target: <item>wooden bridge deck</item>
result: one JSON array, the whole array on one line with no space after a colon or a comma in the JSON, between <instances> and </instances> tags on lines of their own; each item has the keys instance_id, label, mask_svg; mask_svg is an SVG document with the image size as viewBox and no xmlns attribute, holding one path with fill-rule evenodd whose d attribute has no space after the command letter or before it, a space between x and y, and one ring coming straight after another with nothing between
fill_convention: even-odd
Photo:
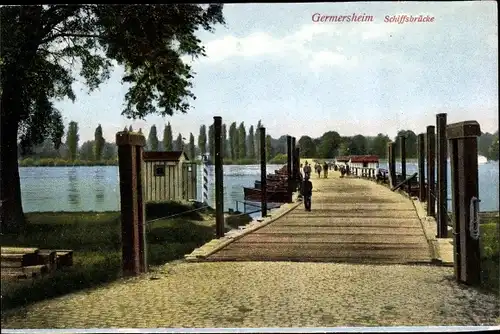
<instances>
[{"instance_id":1,"label":"wooden bridge deck","mask_svg":"<svg viewBox=\"0 0 500 334\"><path fill-rule=\"evenodd\" d=\"M330 172L330 178L324 179L313 178L312 212L307 212L302 205L270 224L245 236L206 258L207 261L294 261L372 263L388 264L393 263L411 263L430 262L431 258L430 250L417 214L410 200L397 193L391 192L388 188L367 180L351 178L339 178L339 174Z\"/></svg>"}]
</instances>

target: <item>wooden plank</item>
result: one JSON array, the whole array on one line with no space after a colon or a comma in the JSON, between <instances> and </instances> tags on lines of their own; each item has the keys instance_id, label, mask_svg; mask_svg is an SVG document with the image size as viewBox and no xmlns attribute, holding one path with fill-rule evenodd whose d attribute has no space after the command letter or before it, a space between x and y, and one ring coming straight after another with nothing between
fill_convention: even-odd
<instances>
[{"instance_id":1,"label":"wooden plank","mask_svg":"<svg viewBox=\"0 0 500 334\"><path fill-rule=\"evenodd\" d=\"M17 268L4 268L6 267L1 268L2 280L5 278L8 279L16 279L37 278L43 276L49 272L47 265L36 265L34 266L28 266Z\"/></svg>"},{"instance_id":2,"label":"wooden plank","mask_svg":"<svg viewBox=\"0 0 500 334\"><path fill-rule=\"evenodd\" d=\"M16 253L10 254L5 254L1 253L1 267L16 267L36 265L39 264L40 260L38 254L33 253L23 254Z\"/></svg>"},{"instance_id":3,"label":"wooden plank","mask_svg":"<svg viewBox=\"0 0 500 334\"><path fill-rule=\"evenodd\" d=\"M36 253L40 250L37 248L27 247L29 248L23 247L2 247L0 248L1 254L19 254Z\"/></svg>"},{"instance_id":4,"label":"wooden plank","mask_svg":"<svg viewBox=\"0 0 500 334\"><path fill-rule=\"evenodd\" d=\"M54 271L57 267L56 259L57 255L56 251L52 250L40 250L38 254L39 254L42 263L40 264L44 264L48 266L49 271Z\"/></svg>"}]
</instances>

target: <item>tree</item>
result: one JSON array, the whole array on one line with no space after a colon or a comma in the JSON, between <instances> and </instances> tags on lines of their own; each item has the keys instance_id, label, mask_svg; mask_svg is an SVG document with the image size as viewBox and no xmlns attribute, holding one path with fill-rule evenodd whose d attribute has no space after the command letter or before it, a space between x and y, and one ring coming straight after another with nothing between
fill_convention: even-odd
<instances>
[{"instance_id":1,"label":"tree","mask_svg":"<svg viewBox=\"0 0 500 334\"><path fill-rule=\"evenodd\" d=\"M96 160L95 157L95 145L96 145L94 141L87 141L83 143L79 149L79 159L81 160L88 161L92 161Z\"/></svg>"},{"instance_id":2,"label":"tree","mask_svg":"<svg viewBox=\"0 0 500 334\"><path fill-rule=\"evenodd\" d=\"M255 147L254 145L255 151L255 155L256 157L260 157L260 128L263 127L261 120L259 120L256 127L256 134L254 140L255 138Z\"/></svg>"},{"instance_id":3,"label":"tree","mask_svg":"<svg viewBox=\"0 0 500 334\"><path fill-rule=\"evenodd\" d=\"M400 136L406 137L405 138L405 147L406 157L409 158L416 158L418 153L417 152L417 142L418 138L417 136L413 131L409 130L402 130L398 131L397 136L394 140L395 144L396 157L400 157Z\"/></svg>"},{"instance_id":4,"label":"tree","mask_svg":"<svg viewBox=\"0 0 500 334\"><path fill-rule=\"evenodd\" d=\"M490 160L497 161L499 160L499 137L498 132L497 132L494 137L493 141L488 151L488 156L486 157Z\"/></svg>"},{"instance_id":5,"label":"tree","mask_svg":"<svg viewBox=\"0 0 500 334\"><path fill-rule=\"evenodd\" d=\"M170 122L164 127L163 142L164 150L167 151L172 151L173 149L173 136L171 127Z\"/></svg>"},{"instance_id":6,"label":"tree","mask_svg":"<svg viewBox=\"0 0 500 334\"><path fill-rule=\"evenodd\" d=\"M229 146L227 142L227 133L226 124L222 124L222 146L221 150L222 152L223 158L229 157L230 156L230 152L229 154L228 151Z\"/></svg>"},{"instance_id":7,"label":"tree","mask_svg":"<svg viewBox=\"0 0 500 334\"><path fill-rule=\"evenodd\" d=\"M105 142L103 150L103 157L102 155L103 160L113 160L117 158L117 147L115 143L111 143Z\"/></svg>"},{"instance_id":8,"label":"tree","mask_svg":"<svg viewBox=\"0 0 500 334\"><path fill-rule=\"evenodd\" d=\"M128 130L129 132L133 132L133 128L132 125L130 125Z\"/></svg>"},{"instance_id":9,"label":"tree","mask_svg":"<svg viewBox=\"0 0 500 334\"><path fill-rule=\"evenodd\" d=\"M339 147L337 156L346 156L350 155L349 152L349 143L347 139L344 139L341 143Z\"/></svg>"},{"instance_id":10,"label":"tree","mask_svg":"<svg viewBox=\"0 0 500 334\"><path fill-rule=\"evenodd\" d=\"M206 126L204 125L203 124L200 128L200 132L198 138L198 146L202 155L207 153L207 137Z\"/></svg>"},{"instance_id":11,"label":"tree","mask_svg":"<svg viewBox=\"0 0 500 334\"><path fill-rule=\"evenodd\" d=\"M255 160L256 155L255 150L255 138L254 128L252 124L249 129L248 140L248 154L247 154L249 159Z\"/></svg>"},{"instance_id":12,"label":"tree","mask_svg":"<svg viewBox=\"0 0 500 334\"><path fill-rule=\"evenodd\" d=\"M231 160L234 161L238 159L238 144L236 122L234 122L230 125L229 134L229 139L231 156Z\"/></svg>"},{"instance_id":13,"label":"tree","mask_svg":"<svg viewBox=\"0 0 500 334\"><path fill-rule=\"evenodd\" d=\"M215 140L214 135L214 126L215 125L211 124L208 129L208 150L210 155L213 160L215 156L215 148L214 144Z\"/></svg>"},{"instance_id":14,"label":"tree","mask_svg":"<svg viewBox=\"0 0 500 334\"><path fill-rule=\"evenodd\" d=\"M194 136L191 132L190 134L189 143L189 150L188 148L189 158L191 160L195 160L196 154L195 141Z\"/></svg>"},{"instance_id":15,"label":"tree","mask_svg":"<svg viewBox=\"0 0 500 334\"><path fill-rule=\"evenodd\" d=\"M270 135L267 135L266 138L266 146L265 144L266 150L266 161L267 161L271 160L274 156L274 151L271 144L271 139L272 139Z\"/></svg>"},{"instance_id":16,"label":"tree","mask_svg":"<svg viewBox=\"0 0 500 334\"><path fill-rule=\"evenodd\" d=\"M388 136L381 133L380 133L371 141L370 145L370 149L372 154L376 155L380 158L386 158L387 152L387 146L390 141L391 141L389 137Z\"/></svg>"},{"instance_id":17,"label":"tree","mask_svg":"<svg viewBox=\"0 0 500 334\"><path fill-rule=\"evenodd\" d=\"M148 147L150 151L158 151L159 141L157 134L157 130L156 125L152 125L150 129L150 131L148 135L148 142L147 140Z\"/></svg>"},{"instance_id":18,"label":"tree","mask_svg":"<svg viewBox=\"0 0 500 334\"><path fill-rule=\"evenodd\" d=\"M246 131L244 123L245 122L241 122L238 129L238 145L239 149L238 150L238 159L243 159L247 158L246 135Z\"/></svg>"},{"instance_id":19,"label":"tree","mask_svg":"<svg viewBox=\"0 0 500 334\"><path fill-rule=\"evenodd\" d=\"M103 136L102 128L100 124L99 124L95 131L94 140L94 157L96 161L100 161L102 157L103 147L104 149L105 140Z\"/></svg>"},{"instance_id":20,"label":"tree","mask_svg":"<svg viewBox=\"0 0 500 334\"><path fill-rule=\"evenodd\" d=\"M61 113L53 107L54 100L67 98L75 100L72 84L77 78L76 68L91 92L108 78L114 61L125 69L122 81L129 85L123 115L133 119L144 119L148 114L172 115L174 111L186 112L190 109L189 99L195 97L191 90L192 68L183 62L181 57L185 55L196 57L204 54L204 48L196 33L199 27L212 32L215 24L224 22L221 4L206 5L178 4L168 6L160 5L123 5L119 6L77 4L73 5L41 5L1 6L0 11L0 42L1 93L0 141L2 145L0 164L2 175L0 182L0 220L3 228L14 231L19 229L25 222L22 206L17 155L17 138L21 140L22 147L28 147L41 142L48 137L52 138L56 148L60 146L64 128Z\"/></svg>"},{"instance_id":21,"label":"tree","mask_svg":"<svg viewBox=\"0 0 500 334\"><path fill-rule=\"evenodd\" d=\"M175 147L174 149L178 151L183 151L184 149L184 139L181 133L179 133L177 137L174 145Z\"/></svg>"},{"instance_id":22,"label":"tree","mask_svg":"<svg viewBox=\"0 0 500 334\"><path fill-rule=\"evenodd\" d=\"M362 135L356 135L349 139L349 146L348 144L350 155L363 155L367 154L368 147L368 143L366 138Z\"/></svg>"},{"instance_id":23,"label":"tree","mask_svg":"<svg viewBox=\"0 0 500 334\"><path fill-rule=\"evenodd\" d=\"M488 157L489 153L489 150L495 139L493 134L487 133L482 133L480 137L478 139L478 154L483 156Z\"/></svg>"},{"instance_id":24,"label":"tree","mask_svg":"<svg viewBox=\"0 0 500 334\"><path fill-rule=\"evenodd\" d=\"M76 122L72 121L69 123L68 130L66 140L66 144L68 148L69 152L69 158L72 162L73 161L77 158L78 150L79 135L78 132L78 125Z\"/></svg>"},{"instance_id":25,"label":"tree","mask_svg":"<svg viewBox=\"0 0 500 334\"><path fill-rule=\"evenodd\" d=\"M303 136L298 140L297 145L300 150L300 157L308 158L312 158L316 157L317 153L316 152L316 147L311 137L307 136Z\"/></svg>"},{"instance_id":26,"label":"tree","mask_svg":"<svg viewBox=\"0 0 500 334\"><path fill-rule=\"evenodd\" d=\"M320 158L327 159L334 158L337 154L341 141L341 137L337 132L333 131L328 131L321 136L319 145L317 147L317 156Z\"/></svg>"}]
</instances>

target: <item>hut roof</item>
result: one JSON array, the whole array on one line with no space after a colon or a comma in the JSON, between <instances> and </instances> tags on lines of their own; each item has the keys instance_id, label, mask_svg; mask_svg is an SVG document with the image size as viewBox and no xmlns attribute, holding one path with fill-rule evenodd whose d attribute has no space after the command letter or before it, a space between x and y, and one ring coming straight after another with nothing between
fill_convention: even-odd
<instances>
[{"instance_id":1,"label":"hut roof","mask_svg":"<svg viewBox=\"0 0 500 334\"><path fill-rule=\"evenodd\" d=\"M336 161L346 162L350 160L350 157L346 156L338 156L340 157L336 157Z\"/></svg>"},{"instance_id":2,"label":"hut roof","mask_svg":"<svg viewBox=\"0 0 500 334\"><path fill-rule=\"evenodd\" d=\"M183 151L163 151L155 152L149 151L151 152L145 152L143 153L143 157L144 161L179 161L182 155L187 160L189 160L185 152Z\"/></svg>"},{"instance_id":3,"label":"hut roof","mask_svg":"<svg viewBox=\"0 0 500 334\"><path fill-rule=\"evenodd\" d=\"M378 156L372 155L358 155L356 156L350 156L350 161L353 163L378 163L379 161L379 160Z\"/></svg>"}]
</instances>

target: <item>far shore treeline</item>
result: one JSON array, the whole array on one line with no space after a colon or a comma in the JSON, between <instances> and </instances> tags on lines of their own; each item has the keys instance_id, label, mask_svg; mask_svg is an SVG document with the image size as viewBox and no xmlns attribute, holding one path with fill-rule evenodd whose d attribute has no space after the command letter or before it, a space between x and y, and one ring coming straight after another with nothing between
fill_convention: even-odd
<instances>
[{"instance_id":1,"label":"far shore treeline","mask_svg":"<svg viewBox=\"0 0 500 334\"><path fill-rule=\"evenodd\" d=\"M65 131L65 141L60 145L59 149L55 149L52 141L48 138L40 145L29 148L23 152L19 144L18 149L19 162L21 167L41 166L82 166L117 165L117 148L114 142L110 143L104 139L100 123L95 130L94 139L80 143L78 123L71 121ZM307 136L300 137L297 142L301 157L324 159L330 159L342 155L356 155L373 154L382 159L386 158L387 143L391 141L390 137L381 133L376 136L365 136L361 134L349 137L340 135L337 131L328 131L318 138L314 138ZM160 134L156 125L152 125L147 135L146 151L161 151L184 150L187 154L190 160L199 161L202 152L214 155L213 141L214 133L213 125L201 125L196 141L192 132L186 137L180 133L174 138L171 124L167 123ZM255 164L259 162L259 134L258 129L263 125L260 120L257 125L245 126L243 121L239 125L235 122L228 125L223 124L222 131L224 164L228 165L233 164L244 165ZM286 134L276 139L267 134L266 139L267 162L271 164L286 164L287 143ZM478 141L478 154L486 157L490 160L498 160L499 154L499 139L498 131L493 134L483 132ZM410 130L401 130L397 134L406 136L407 159L417 159L417 134ZM396 152L399 157L398 139L392 138L396 143ZM138 131L131 126L123 131ZM142 129L137 130L143 134Z\"/></svg>"}]
</instances>

